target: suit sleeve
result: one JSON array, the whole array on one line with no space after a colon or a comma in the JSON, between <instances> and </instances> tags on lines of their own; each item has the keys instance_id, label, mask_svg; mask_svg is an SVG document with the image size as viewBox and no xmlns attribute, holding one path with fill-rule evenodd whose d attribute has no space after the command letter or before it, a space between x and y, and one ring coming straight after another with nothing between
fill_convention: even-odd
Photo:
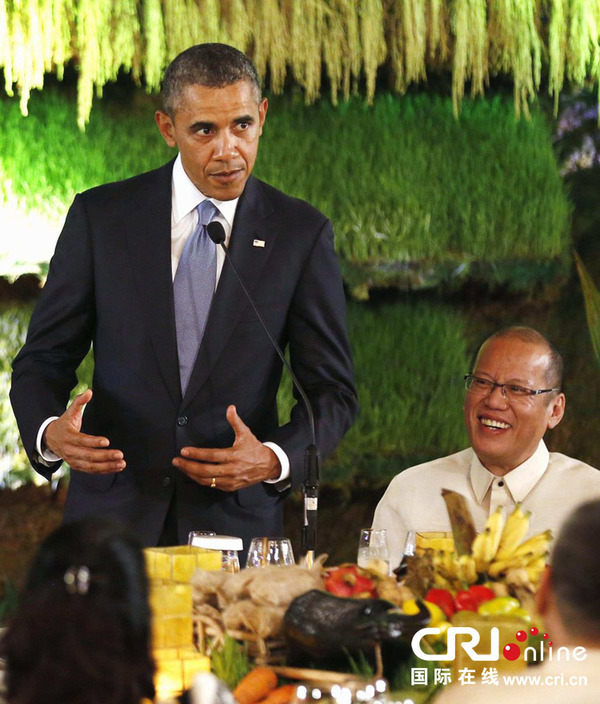
<instances>
[{"instance_id":1,"label":"suit sleeve","mask_svg":"<svg viewBox=\"0 0 600 704\"><path fill-rule=\"evenodd\" d=\"M91 257L85 213L80 196L77 196L70 209L51 261L47 280L31 318L26 342L14 361L10 397L25 449L34 469L48 479L60 465L60 461L49 467L40 463L35 447L37 433L43 421L51 416L59 416L64 412L71 392L77 382L76 370L89 349L94 325L93 286L91 282Z\"/></svg>"},{"instance_id":2,"label":"suit sleeve","mask_svg":"<svg viewBox=\"0 0 600 704\"><path fill-rule=\"evenodd\" d=\"M291 365L313 408L317 445L323 458L332 452L354 421L358 408L357 399L353 381L353 365L346 324L346 307L342 279L334 247L334 238L331 224L327 219L318 233L295 290L287 321L287 334ZM292 410L290 422L274 431L267 439L280 445L290 459L292 486L299 486L303 479L305 450L312 441L307 411L304 403L294 388L297 402Z\"/></svg>"}]
</instances>

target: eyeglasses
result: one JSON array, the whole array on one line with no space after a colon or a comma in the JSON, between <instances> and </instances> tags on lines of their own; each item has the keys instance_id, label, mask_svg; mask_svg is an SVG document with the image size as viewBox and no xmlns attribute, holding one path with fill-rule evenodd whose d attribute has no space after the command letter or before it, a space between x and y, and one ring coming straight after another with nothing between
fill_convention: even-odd
<instances>
[{"instance_id":1,"label":"eyeglasses","mask_svg":"<svg viewBox=\"0 0 600 704\"><path fill-rule=\"evenodd\" d=\"M524 387L514 384L507 383L503 384L469 374L464 376L466 390L472 393L483 396L491 394L495 387L500 388L503 398L510 400L522 400L528 397L540 395L541 394L560 391L560 388L555 388L535 390Z\"/></svg>"}]
</instances>

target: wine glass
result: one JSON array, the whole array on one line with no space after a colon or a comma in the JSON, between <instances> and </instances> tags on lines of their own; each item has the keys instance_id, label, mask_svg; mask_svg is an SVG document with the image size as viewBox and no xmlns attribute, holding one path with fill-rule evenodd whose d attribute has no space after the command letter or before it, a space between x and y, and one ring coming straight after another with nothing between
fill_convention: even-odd
<instances>
[{"instance_id":1,"label":"wine glass","mask_svg":"<svg viewBox=\"0 0 600 704\"><path fill-rule=\"evenodd\" d=\"M398 579L406 577L408 566L408 561L415 556L416 548L416 532L410 529L407 533L400 565L394 570L394 573Z\"/></svg>"},{"instance_id":2,"label":"wine glass","mask_svg":"<svg viewBox=\"0 0 600 704\"><path fill-rule=\"evenodd\" d=\"M389 550L387 540L387 533L385 529L361 529L360 534L357 561L358 566L362 568L371 568L376 567L378 572L382 572L389 573Z\"/></svg>"},{"instance_id":3,"label":"wine glass","mask_svg":"<svg viewBox=\"0 0 600 704\"><path fill-rule=\"evenodd\" d=\"M294 565L295 561L290 539L283 538L257 537L252 539L248 553L246 567L264 567L268 565L279 566Z\"/></svg>"}]
</instances>

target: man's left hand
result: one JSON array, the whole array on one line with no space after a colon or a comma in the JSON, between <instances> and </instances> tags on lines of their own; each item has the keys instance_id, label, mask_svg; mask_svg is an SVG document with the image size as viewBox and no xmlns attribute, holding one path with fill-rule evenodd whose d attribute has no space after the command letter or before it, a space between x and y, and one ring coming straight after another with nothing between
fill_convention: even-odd
<instances>
[{"instance_id":1,"label":"man's left hand","mask_svg":"<svg viewBox=\"0 0 600 704\"><path fill-rule=\"evenodd\" d=\"M268 479L277 479L281 472L281 466L275 453L259 441L249 428L238 415L235 406L231 405L227 408L226 417L235 434L233 446L229 448L208 448L184 447L181 451L181 456L173 459L173 465L182 471L199 484L225 491L233 491L250 486Z\"/></svg>"}]
</instances>

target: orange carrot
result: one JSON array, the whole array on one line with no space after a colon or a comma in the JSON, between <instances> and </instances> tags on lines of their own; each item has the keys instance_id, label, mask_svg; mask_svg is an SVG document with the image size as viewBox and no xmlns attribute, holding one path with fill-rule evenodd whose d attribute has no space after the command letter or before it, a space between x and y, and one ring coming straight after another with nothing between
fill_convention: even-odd
<instances>
[{"instance_id":1,"label":"orange carrot","mask_svg":"<svg viewBox=\"0 0 600 704\"><path fill-rule=\"evenodd\" d=\"M233 695L239 704L254 704L263 699L273 690L277 687L278 681L276 674L271 667L263 666L259 666L250 671L238 684L233 691Z\"/></svg>"},{"instance_id":2,"label":"orange carrot","mask_svg":"<svg viewBox=\"0 0 600 704\"><path fill-rule=\"evenodd\" d=\"M258 704L290 704L294 698L297 686L296 684L287 684L280 686L273 690L264 698Z\"/></svg>"}]
</instances>

